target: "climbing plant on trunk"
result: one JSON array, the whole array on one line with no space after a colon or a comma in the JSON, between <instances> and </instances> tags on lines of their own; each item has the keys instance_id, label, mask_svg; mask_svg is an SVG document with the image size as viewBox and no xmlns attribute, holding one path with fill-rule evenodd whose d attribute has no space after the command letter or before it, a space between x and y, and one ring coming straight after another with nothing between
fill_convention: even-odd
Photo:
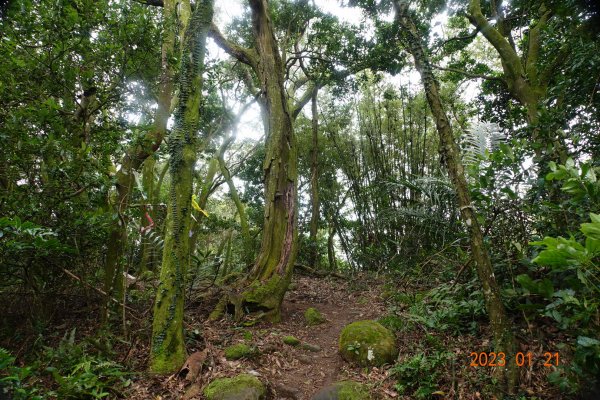
<instances>
[{"instance_id":1,"label":"climbing plant on trunk","mask_svg":"<svg viewBox=\"0 0 600 400\"><path fill-rule=\"evenodd\" d=\"M179 82L179 100L175 115L175 125L169 136L169 164L171 180L167 218L167 225L160 278L154 309L150 364L150 371L160 373L169 373L180 367L186 357L183 322L185 276L189 260L189 228L190 230L193 169L197 158L198 144L196 139L200 119L199 115L202 98L202 76L204 68L206 41L213 14L213 0L202 0L197 3L184 33Z\"/></svg>"}]
</instances>

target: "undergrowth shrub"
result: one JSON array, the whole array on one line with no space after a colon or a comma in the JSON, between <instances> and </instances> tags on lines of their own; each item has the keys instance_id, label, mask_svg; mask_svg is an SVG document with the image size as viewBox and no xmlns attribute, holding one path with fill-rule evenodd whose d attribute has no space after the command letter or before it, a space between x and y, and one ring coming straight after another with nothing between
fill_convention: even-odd
<instances>
[{"instance_id":1,"label":"undergrowth shrub","mask_svg":"<svg viewBox=\"0 0 600 400\"><path fill-rule=\"evenodd\" d=\"M568 233L568 237L545 237L541 240L529 243L537 252L531 262L527 273L519 275L516 279L520 286L518 290L521 300L519 307L532 318L550 318L565 335L571 338L570 343L560 343L560 347L570 347L573 353L573 360L568 364L561 365L548 376L549 380L568 393L574 393L589 390L597 390L600 383L600 327L598 321L600 305L600 216L588 211L600 209L600 183L596 178L595 168L585 163L578 169L570 159L565 165L550 164L551 172L545 177L548 182L556 181L562 184L561 189L568 197L563 202L561 206L573 219L586 222L580 224L578 231Z\"/></svg>"},{"instance_id":2,"label":"undergrowth shrub","mask_svg":"<svg viewBox=\"0 0 600 400\"><path fill-rule=\"evenodd\" d=\"M15 364L15 358L6 350L0 348L0 394L5 394L10 399L16 400L61 399L95 399L123 397L121 391L131 383L123 366L109 359L105 355L94 354L87 342L75 343L75 328L63 337L59 345L55 348L45 347L36 361L27 366L20 367ZM51 379L52 385L48 384Z\"/></svg>"},{"instance_id":3,"label":"undergrowth shrub","mask_svg":"<svg viewBox=\"0 0 600 400\"><path fill-rule=\"evenodd\" d=\"M453 361L455 356L452 352L444 351L436 351L432 354L427 354L420 352L393 367L390 372L397 379L396 390L401 394L405 394L417 399L427 399L436 394L443 395L444 393L439 390L441 381L447 374L449 364Z\"/></svg>"}]
</instances>

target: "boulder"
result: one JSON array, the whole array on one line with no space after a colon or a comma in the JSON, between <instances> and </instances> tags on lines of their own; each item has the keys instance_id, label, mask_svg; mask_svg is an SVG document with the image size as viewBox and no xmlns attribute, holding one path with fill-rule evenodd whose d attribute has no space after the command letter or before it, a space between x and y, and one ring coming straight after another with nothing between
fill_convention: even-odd
<instances>
[{"instance_id":1,"label":"boulder","mask_svg":"<svg viewBox=\"0 0 600 400\"><path fill-rule=\"evenodd\" d=\"M387 329L376 321L365 320L351 323L342 330L339 341L339 352L344 359L349 362L355 363L361 366L381 366L384 364L391 364L396 360L398 353L396 346L394 335Z\"/></svg>"},{"instance_id":2,"label":"boulder","mask_svg":"<svg viewBox=\"0 0 600 400\"><path fill-rule=\"evenodd\" d=\"M340 381L324 388L311 398L314 400L370 400L371 397L367 388L366 385L352 381Z\"/></svg>"},{"instance_id":3,"label":"boulder","mask_svg":"<svg viewBox=\"0 0 600 400\"><path fill-rule=\"evenodd\" d=\"M229 360L237 360L243 358L250 358L256 354L256 349L246 344L238 344L227 347L224 351L226 359Z\"/></svg>"},{"instance_id":4,"label":"boulder","mask_svg":"<svg viewBox=\"0 0 600 400\"><path fill-rule=\"evenodd\" d=\"M325 320L325 319L319 311L315 308L311 307L306 310L304 314L305 319L307 324L310 326L318 325L326 321Z\"/></svg>"},{"instance_id":5,"label":"boulder","mask_svg":"<svg viewBox=\"0 0 600 400\"><path fill-rule=\"evenodd\" d=\"M301 342L300 340L293 336L284 336L282 340L283 340L283 344L284 343L291 346L298 346Z\"/></svg>"},{"instance_id":6,"label":"boulder","mask_svg":"<svg viewBox=\"0 0 600 400\"><path fill-rule=\"evenodd\" d=\"M207 400L265 400L267 391L265 385L259 379L252 375L248 374L241 374L232 378L220 378L213 381L204 389L203 393Z\"/></svg>"}]
</instances>

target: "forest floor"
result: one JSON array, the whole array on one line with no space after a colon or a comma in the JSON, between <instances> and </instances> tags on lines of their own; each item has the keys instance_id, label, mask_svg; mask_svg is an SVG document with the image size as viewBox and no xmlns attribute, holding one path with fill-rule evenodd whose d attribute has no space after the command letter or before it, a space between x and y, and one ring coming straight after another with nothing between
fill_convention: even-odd
<instances>
[{"instance_id":1,"label":"forest floor","mask_svg":"<svg viewBox=\"0 0 600 400\"><path fill-rule=\"evenodd\" d=\"M472 333L451 334L412 323L409 310L396 305L385 295L391 292L403 292L418 299L422 288L407 286L390 288L383 278L360 276L349 280L295 276L291 287L284 299L281 322L277 324L261 322L253 326L237 325L227 318L213 322L206 320L212 306L206 302L188 306L186 313L187 329L195 333L196 338L188 342L188 353L201 356L205 366L193 381L174 375L169 377L141 375L128 390L126 397L133 400L201 399L202 388L216 378L233 376L242 373L252 373L268 385L269 399L311 399L319 390L336 381L349 379L367 384L374 399L403 399L426 398L455 399L495 399L488 390L492 385L491 368L474 368L469 366L470 353L491 348L487 323L482 323L477 331ZM338 354L338 339L344 326L355 321L369 319L378 320L389 315L396 314L396 324L402 325L396 329L400 365L404 365L403 373L407 383L408 394L398 393L395 388L399 381L399 373L389 366L381 368L359 368L346 363ZM536 362L528 368L520 368L521 380L520 391L536 398L565 398L546 382L549 369ZM241 342L257 348L257 356L232 362L224 357L224 348ZM542 343L551 344L550 338L528 334L522 340L521 350L541 353ZM326 319L323 324L308 327L303 314L310 307L316 307ZM130 358L138 358L138 368L130 364L134 370L146 370L148 349L141 345ZM298 338L305 346L290 346L283 343L283 337L288 335Z\"/></svg>"},{"instance_id":2,"label":"forest floor","mask_svg":"<svg viewBox=\"0 0 600 400\"><path fill-rule=\"evenodd\" d=\"M124 398L136 400L202 399L202 388L216 378L248 373L255 375L268 386L269 399L310 399L322 388L336 381L348 379L368 384L373 399L494 399L489 390L494 386L490 368L469 366L473 352L492 351L488 323L484 314L472 315L469 306L474 300L459 300L447 294L441 300L426 296L430 288L441 285L435 277L427 276L427 285L422 282L409 283L400 277L375 277L371 275L361 275L346 279L314 277L295 275L282 307L282 322L275 324L262 321L252 325L249 319L237 324L227 316L218 321L208 321L208 316L219 297L217 288L190 290L190 294L201 297L188 299L185 317L188 353L204 366L198 374L163 376L147 374L151 323L152 302L148 297L130 305L135 308L128 330L128 340L121 339L100 329L100 320L94 311L100 303L82 303L77 307L64 305L63 312L56 315L40 349L40 335L8 336L0 342L0 346L11 350L19 359L49 352L50 356L40 360L42 366L53 366L62 359L66 371L80 361L85 343L88 350L105 350L101 343L114 343L109 350L114 360L123 366L132 383L121 392ZM557 369L543 366L543 352L560 350L561 363L568 363L571 356L559 345L567 340L550 321L541 320L535 325L518 324L519 351L533 353L533 362L519 369L521 399L571 399L548 382L548 374ZM396 365L367 369L353 366L343 361L338 352L338 340L343 327L352 322L366 319L379 320L395 332L400 356ZM226 360L224 353L226 346L243 343L258 349L255 356L237 361ZM310 306L318 309L327 320L316 326L307 326L304 313ZM41 386L57 389L51 374L41 374ZM290 346L283 343L284 336L294 336L303 343L299 346ZM147 287L139 287L139 293L150 293ZM423 309L435 311L435 315L424 314ZM456 312L464 313L463 318L456 318ZM18 320L13 318L15 330Z\"/></svg>"},{"instance_id":3,"label":"forest floor","mask_svg":"<svg viewBox=\"0 0 600 400\"><path fill-rule=\"evenodd\" d=\"M227 320L191 324L191 328L197 328L204 344L209 350L207 368L200 374L194 385L190 386L188 381L172 377L138 381L128 397L133 399L166 398L181 398L187 390L189 400L201 397L195 395L200 388L215 378L247 373L256 375L267 384L272 398L277 399L310 399L322 388L339 380L349 379L370 384L374 397L389 398L397 396L393 389L394 382L389 377L385 369L373 368L369 370L353 367L343 361L338 352L338 341L340 333L344 326L354 321L378 318L385 314L385 305L381 295L381 283L371 280L368 285L351 288L353 283L335 278L325 278L295 277L292 287L285 296L282 311L282 321L277 324L261 323L251 327L237 326ZM227 361L222 350L228 345L244 343L257 347L259 353L256 357L235 361ZM311 327L306 324L304 312L311 307L318 309L327 320L321 324ZM282 343L283 336L294 336L303 343L298 346L290 346ZM205 309L196 316L187 315L189 320L206 321Z\"/></svg>"}]
</instances>

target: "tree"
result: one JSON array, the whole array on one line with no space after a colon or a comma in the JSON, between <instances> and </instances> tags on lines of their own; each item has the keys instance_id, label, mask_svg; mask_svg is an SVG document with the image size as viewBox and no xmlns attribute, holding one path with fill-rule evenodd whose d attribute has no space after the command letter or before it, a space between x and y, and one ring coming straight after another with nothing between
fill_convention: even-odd
<instances>
[{"instance_id":1,"label":"tree","mask_svg":"<svg viewBox=\"0 0 600 400\"><path fill-rule=\"evenodd\" d=\"M177 109L175 113L175 125L169 136L169 165L171 180L167 219L167 228L158 290L155 303L152 335L150 371L160 373L169 373L180 367L186 358L185 341L183 329L183 318L185 277L189 261L189 238L192 192L193 169L196 162L198 149L197 136L200 119L199 113L202 101L202 85L206 42L213 15L213 0L204 0L196 3L183 37L181 64L179 82L179 97Z\"/></svg>"},{"instance_id":2,"label":"tree","mask_svg":"<svg viewBox=\"0 0 600 400\"><path fill-rule=\"evenodd\" d=\"M107 243L107 254L105 264L104 289L107 295L118 299L122 298L123 288L123 268L122 261L123 253L127 239L127 222L124 214L128 208L135 182L134 173L159 149L167 130L167 123L172 110L170 110L174 75L172 59L175 51L177 26L186 24L186 14L181 12L178 22L175 10L176 2L172 0L165 0L163 10L163 30L161 50L161 71L158 90L157 103L153 126L142 139L131 144L124 154L115 177L115 184L117 195L112 205L118 217L114 221Z\"/></svg>"},{"instance_id":3,"label":"tree","mask_svg":"<svg viewBox=\"0 0 600 400\"><path fill-rule=\"evenodd\" d=\"M421 79L432 114L433 114L440 139L440 151L443 155L448 173L456 192L462 218L470 232L471 247L472 255L483 291L487 311L490 321L495 343L495 351L504 353L509 360L516 352L516 344L512 330L512 325L507 316L500 294L500 289L496 281L493 269L476 213L472 203L458 147L455 141L453 130L447 117L439 93L439 85L434 75L433 70L420 34L408 11L408 3L394 0L394 6L396 13L396 20L401 30L401 37L407 51L413 56L416 68L421 75ZM507 362L505 367L498 370L504 370L501 376L510 393L514 390L518 376L518 371L515 364Z\"/></svg>"}]
</instances>

